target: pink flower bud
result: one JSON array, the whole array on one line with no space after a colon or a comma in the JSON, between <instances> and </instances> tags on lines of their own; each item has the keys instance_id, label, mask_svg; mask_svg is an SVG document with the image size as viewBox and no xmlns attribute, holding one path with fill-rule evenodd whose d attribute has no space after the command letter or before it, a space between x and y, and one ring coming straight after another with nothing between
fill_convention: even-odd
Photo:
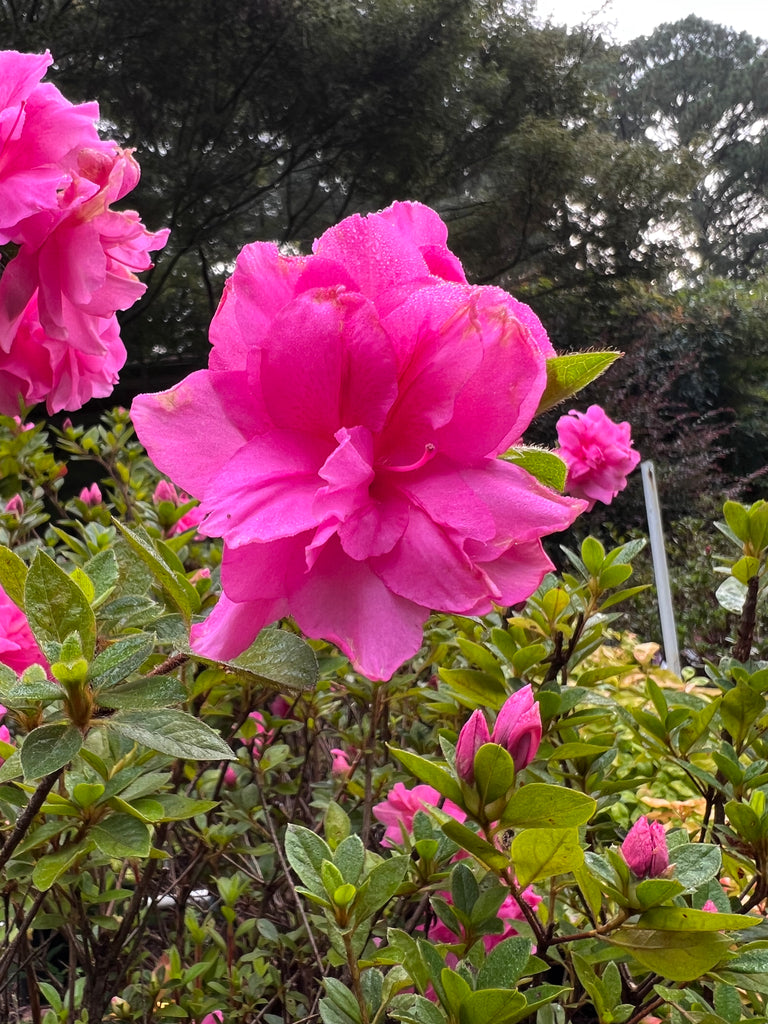
<instances>
[{"instance_id":1,"label":"pink flower bud","mask_svg":"<svg viewBox=\"0 0 768 1024\"><path fill-rule=\"evenodd\" d=\"M340 779L345 779L349 777L352 769L347 752L340 748L332 748L330 752L332 756L332 760L331 771L332 775Z\"/></svg>"},{"instance_id":2,"label":"pink flower bud","mask_svg":"<svg viewBox=\"0 0 768 1024\"><path fill-rule=\"evenodd\" d=\"M476 709L462 728L459 734L456 749L456 771L460 779L471 785L474 783L474 759L477 752L482 745L490 742L490 736L488 726L483 713L480 709Z\"/></svg>"},{"instance_id":3,"label":"pink flower bud","mask_svg":"<svg viewBox=\"0 0 768 1024\"><path fill-rule=\"evenodd\" d=\"M223 1011L219 1010L216 1010L205 1016L199 1024L224 1024L224 1018Z\"/></svg>"},{"instance_id":4,"label":"pink flower bud","mask_svg":"<svg viewBox=\"0 0 768 1024\"><path fill-rule=\"evenodd\" d=\"M79 498L88 506L94 506L100 504L102 501L102 494L97 484L93 483L90 487L85 487L80 491Z\"/></svg>"},{"instance_id":5,"label":"pink flower bud","mask_svg":"<svg viewBox=\"0 0 768 1024\"><path fill-rule=\"evenodd\" d=\"M237 774L235 770L232 766L226 768L223 781L225 786L228 788L234 788L237 783Z\"/></svg>"},{"instance_id":6,"label":"pink flower bud","mask_svg":"<svg viewBox=\"0 0 768 1024\"><path fill-rule=\"evenodd\" d=\"M168 501L178 505L179 497L174 485L165 480L160 480L155 489L152 496L153 503L156 505L163 501Z\"/></svg>"},{"instance_id":7,"label":"pink flower bud","mask_svg":"<svg viewBox=\"0 0 768 1024\"><path fill-rule=\"evenodd\" d=\"M714 902L710 899L705 902L701 909L706 912L713 913L718 913L718 909Z\"/></svg>"},{"instance_id":8,"label":"pink flower bud","mask_svg":"<svg viewBox=\"0 0 768 1024\"><path fill-rule=\"evenodd\" d=\"M277 695L273 700L269 706L270 714L277 718L289 718L291 711L291 706L286 698L281 695Z\"/></svg>"},{"instance_id":9,"label":"pink flower bud","mask_svg":"<svg viewBox=\"0 0 768 1024\"><path fill-rule=\"evenodd\" d=\"M15 515L18 520L24 515L24 505L23 500L18 493L7 501L4 512Z\"/></svg>"},{"instance_id":10,"label":"pink flower bud","mask_svg":"<svg viewBox=\"0 0 768 1024\"><path fill-rule=\"evenodd\" d=\"M649 822L643 815L634 824L628 833L621 847L622 856L634 875L639 878L658 877L668 868L669 860L665 833L663 825L656 821Z\"/></svg>"},{"instance_id":11,"label":"pink flower bud","mask_svg":"<svg viewBox=\"0 0 768 1024\"><path fill-rule=\"evenodd\" d=\"M516 771L520 771L532 761L536 754L542 738L542 726L539 708L530 685L526 685L508 698L498 714L491 737L491 741L505 747L512 757Z\"/></svg>"}]
</instances>

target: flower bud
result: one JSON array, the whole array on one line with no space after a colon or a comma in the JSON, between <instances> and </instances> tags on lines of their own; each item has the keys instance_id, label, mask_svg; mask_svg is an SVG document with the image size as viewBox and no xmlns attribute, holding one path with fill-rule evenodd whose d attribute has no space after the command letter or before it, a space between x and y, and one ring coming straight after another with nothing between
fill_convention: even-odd
<instances>
[{"instance_id":1,"label":"flower bud","mask_svg":"<svg viewBox=\"0 0 768 1024\"><path fill-rule=\"evenodd\" d=\"M79 497L81 501L88 506L94 506L100 504L103 500L101 491L98 484L94 483L88 487L84 487L80 492Z\"/></svg>"},{"instance_id":2,"label":"flower bud","mask_svg":"<svg viewBox=\"0 0 768 1024\"><path fill-rule=\"evenodd\" d=\"M665 833L663 825L656 821L650 822L643 816L637 820L628 833L621 847L622 856L634 875L639 878L658 877L668 868L669 860Z\"/></svg>"},{"instance_id":3,"label":"flower bud","mask_svg":"<svg viewBox=\"0 0 768 1024\"><path fill-rule=\"evenodd\" d=\"M483 713L480 709L476 709L462 728L459 734L456 749L456 771L460 779L471 785L474 781L474 759L477 752L482 745L490 742L490 736L487 724Z\"/></svg>"},{"instance_id":4,"label":"flower bud","mask_svg":"<svg viewBox=\"0 0 768 1024\"><path fill-rule=\"evenodd\" d=\"M490 740L504 747L512 757L516 771L520 771L532 761L536 754L542 738L542 727L539 706L534 698L531 686L527 685L508 698L498 714Z\"/></svg>"}]
</instances>

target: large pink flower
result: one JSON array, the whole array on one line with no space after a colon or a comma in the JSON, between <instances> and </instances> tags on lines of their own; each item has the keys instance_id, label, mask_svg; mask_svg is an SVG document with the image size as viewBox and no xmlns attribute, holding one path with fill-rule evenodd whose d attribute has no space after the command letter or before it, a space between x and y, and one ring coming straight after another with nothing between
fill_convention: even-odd
<instances>
[{"instance_id":1,"label":"large pink flower","mask_svg":"<svg viewBox=\"0 0 768 1024\"><path fill-rule=\"evenodd\" d=\"M528 427L544 388L550 346L539 323L502 289L468 286L458 261L446 247L447 228L433 211L418 204L398 203L380 214L350 217L321 236L310 257L282 256L275 245L255 243L242 250L212 325L209 370L196 372L166 393L138 396L131 412L138 433L158 467L202 503L204 535L223 537L222 596L210 617L193 631L194 649L211 658L227 658L239 654L265 625L290 613L307 635L335 641L363 674L384 680L418 650L429 610L477 615L527 598L550 567L539 538L567 527L586 506L548 490L518 466L497 459Z\"/></svg>"},{"instance_id":2,"label":"large pink flower","mask_svg":"<svg viewBox=\"0 0 768 1024\"><path fill-rule=\"evenodd\" d=\"M40 84L40 80L52 61L50 54L25 54L14 51L0 51L0 243L24 241L28 218L41 213L51 215L58 210L58 191L70 181L65 161L71 153L85 147L102 145L94 124L99 115L96 103L73 106L52 84Z\"/></svg>"},{"instance_id":3,"label":"large pink flower","mask_svg":"<svg viewBox=\"0 0 768 1024\"><path fill-rule=\"evenodd\" d=\"M408 834L412 832L414 818L417 811L423 811L429 807L437 807L442 799L440 793L429 785L419 784L408 790L403 783L398 782L391 789L384 800L373 806L372 811L375 818L386 826L383 845L401 845ZM442 802L442 810L460 822L464 822L466 815L464 811L448 799Z\"/></svg>"},{"instance_id":4,"label":"large pink flower","mask_svg":"<svg viewBox=\"0 0 768 1024\"><path fill-rule=\"evenodd\" d=\"M0 662L6 665L19 675L32 664L40 664L47 670L49 666L33 635L24 613L8 596L0 586Z\"/></svg>"},{"instance_id":5,"label":"large pink flower","mask_svg":"<svg viewBox=\"0 0 768 1024\"><path fill-rule=\"evenodd\" d=\"M640 460L640 454L633 448L629 423L612 421L600 406L592 404L584 414L573 409L558 420L557 430L560 447L557 453L565 461L568 468L566 489L570 494L589 500L591 509L596 500L608 505L626 485L627 477Z\"/></svg>"}]
</instances>

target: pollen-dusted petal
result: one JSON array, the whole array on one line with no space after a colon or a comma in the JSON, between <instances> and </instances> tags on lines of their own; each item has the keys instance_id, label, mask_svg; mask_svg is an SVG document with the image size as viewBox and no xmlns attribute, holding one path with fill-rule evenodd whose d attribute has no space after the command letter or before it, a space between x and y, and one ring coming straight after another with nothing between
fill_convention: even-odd
<instances>
[{"instance_id":1,"label":"pollen-dusted petal","mask_svg":"<svg viewBox=\"0 0 768 1024\"><path fill-rule=\"evenodd\" d=\"M260 384L268 410L275 425L305 431L330 438L342 427L365 426L374 431L380 430L397 392L394 353L373 306L360 295L335 289L320 289L300 294L276 315L264 344L260 372Z\"/></svg>"},{"instance_id":2,"label":"pollen-dusted petal","mask_svg":"<svg viewBox=\"0 0 768 1024\"><path fill-rule=\"evenodd\" d=\"M193 373L169 390L155 394L139 394L133 401L131 415L137 434L157 467L193 497L203 498L210 483L220 472L222 465L240 449L247 439L229 418L226 401L220 392L215 389L209 371L201 370ZM233 392L231 400L236 401L238 396Z\"/></svg>"},{"instance_id":3,"label":"pollen-dusted petal","mask_svg":"<svg viewBox=\"0 0 768 1024\"><path fill-rule=\"evenodd\" d=\"M371 679L388 680L404 661L416 654L421 645L423 626L429 614L429 609L397 595L373 572L367 563L349 559L334 538L324 547L311 573L301 588L290 597L291 612L302 630L310 636L319 636L334 642L346 653L355 667Z\"/></svg>"}]
</instances>

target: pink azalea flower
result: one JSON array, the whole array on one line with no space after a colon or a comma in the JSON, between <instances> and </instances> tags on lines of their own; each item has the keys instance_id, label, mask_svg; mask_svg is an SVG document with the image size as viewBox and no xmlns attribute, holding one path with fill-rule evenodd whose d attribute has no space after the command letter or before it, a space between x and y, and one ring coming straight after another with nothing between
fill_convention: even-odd
<instances>
[{"instance_id":1,"label":"pink azalea flower","mask_svg":"<svg viewBox=\"0 0 768 1024\"><path fill-rule=\"evenodd\" d=\"M408 790L403 783L399 782L392 787L384 801L373 806L372 810L374 817L386 827L382 845L402 845L406 836L412 832L414 818L417 811L439 806L442 798L437 790L427 784L419 784ZM466 817L464 811L448 800L443 800L441 808L462 824Z\"/></svg>"},{"instance_id":2,"label":"pink azalea flower","mask_svg":"<svg viewBox=\"0 0 768 1024\"><path fill-rule=\"evenodd\" d=\"M26 668L33 664L40 664L48 671L49 666L32 633L25 614L8 596L0 586L0 661L18 674L23 673Z\"/></svg>"},{"instance_id":3,"label":"pink azalea flower","mask_svg":"<svg viewBox=\"0 0 768 1024\"><path fill-rule=\"evenodd\" d=\"M29 219L41 213L48 218L58 209L58 192L69 183L69 175L64 163L69 154L85 147L102 145L95 127L98 111L96 103L73 106L52 84L41 84L40 80L52 62L51 54L26 54L13 51L0 51L0 246L10 241L18 243L25 241L25 227L29 227Z\"/></svg>"},{"instance_id":4,"label":"pink azalea flower","mask_svg":"<svg viewBox=\"0 0 768 1024\"><path fill-rule=\"evenodd\" d=\"M16 325L7 349L3 350L2 328L0 326L0 413L9 414L18 407L19 395L28 406L45 401L50 414L66 409L78 409L93 397L107 397L113 390L126 357L126 352L119 335L119 327L116 318L92 318L94 328L99 333L99 352L83 352L66 341L49 336L39 322L37 296L33 296Z\"/></svg>"},{"instance_id":5,"label":"pink azalea flower","mask_svg":"<svg viewBox=\"0 0 768 1024\"><path fill-rule=\"evenodd\" d=\"M621 846L621 853L626 863L637 878L658 877L668 868L669 860L666 837L663 825L657 821L649 821L646 816L641 816L630 829Z\"/></svg>"},{"instance_id":6,"label":"pink azalea flower","mask_svg":"<svg viewBox=\"0 0 768 1024\"><path fill-rule=\"evenodd\" d=\"M482 940L487 953L504 940L518 934L513 922L524 920L524 915L517 900L509 894L502 903L496 916L505 924L502 932L483 936ZM429 928L428 938L432 941L438 943L454 944L464 941L464 937L453 932L438 918ZM535 909L541 901L541 897L530 886L520 895L531 908ZM443 891L438 894L450 904L452 900L450 893Z\"/></svg>"},{"instance_id":7,"label":"pink azalea flower","mask_svg":"<svg viewBox=\"0 0 768 1024\"><path fill-rule=\"evenodd\" d=\"M709 898L704 904L701 909L706 912L713 913L718 913L718 909L714 902Z\"/></svg>"},{"instance_id":8,"label":"pink azalea flower","mask_svg":"<svg viewBox=\"0 0 768 1024\"><path fill-rule=\"evenodd\" d=\"M79 498L88 506L100 505L103 499L99 486L95 482L88 487L85 487L80 491Z\"/></svg>"},{"instance_id":9,"label":"pink azalea flower","mask_svg":"<svg viewBox=\"0 0 768 1024\"><path fill-rule=\"evenodd\" d=\"M224 1024L224 1015L222 1010L216 1010L205 1016L201 1021L200 1024Z\"/></svg>"},{"instance_id":10,"label":"pink azalea flower","mask_svg":"<svg viewBox=\"0 0 768 1024\"><path fill-rule=\"evenodd\" d=\"M59 195L59 208L52 222L50 213L39 214L27 228L28 238L6 268L0 281L0 350L8 352L31 301L37 297L37 317L46 337L63 341L85 355L104 357L107 349L104 342L105 322L111 321L117 310L129 308L146 289L135 274L150 267L149 250L163 247L169 231L147 232L135 211L113 211L109 205L123 198L139 181L139 168L131 153L111 145L111 153L96 148L80 149L68 188Z\"/></svg>"},{"instance_id":11,"label":"pink azalea flower","mask_svg":"<svg viewBox=\"0 0 768 1024\"><path fill-rule=\"evenodd\" d=\"M608 505L626 485L628 475L640 461L640 455L632 446L629 422L613 422L599 405L591 405L585 413L572 410L557 421L557 430L560 447L556 452L566 463L568 470L566 489L570 494L588 500L592 508L596 500Z\"/></svg>"},{"instance_id":12,"label":"pink azalea flower","mask_svg":"<svg viewBox=\"0 0 768 1024\"><path fill-rule=\"evenodd\" d=\"M380 214L351 217L324 233L309 257L282 256L276 246L257 242L243 249L213 322L209 366L163 394L138 396L131 411L138 435L161 470L202 503L201 534L224 537L221 598L208 619L193 629L193 647L208 657L225 659L239 654L266 625L290 613L307 635L336 642L358 670L373 679L387 679L420 648L423 625L431 610L477 615L527 598L550 568L540 537L568 526L586 506L545 488L520 467L496 458L520 438L535 412L546 381L546 359L552 348L523 307L499 288L468 286L458 261L446 247L447 229L434 212L418 204L398 203Z\"/></svg>"}]
</instances>

